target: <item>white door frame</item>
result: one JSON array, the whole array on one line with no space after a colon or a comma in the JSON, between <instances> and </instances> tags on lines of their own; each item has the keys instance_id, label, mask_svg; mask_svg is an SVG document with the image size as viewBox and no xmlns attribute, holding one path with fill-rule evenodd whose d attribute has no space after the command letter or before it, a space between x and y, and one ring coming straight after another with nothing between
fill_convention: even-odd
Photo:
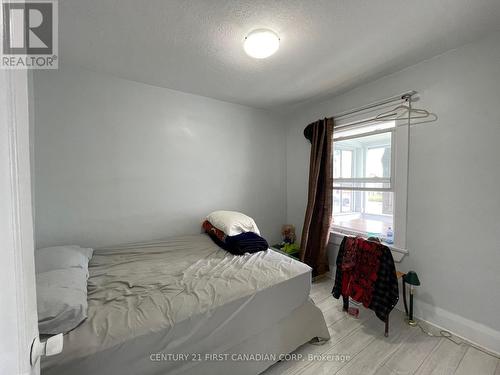
<instances>
[{"instance_id":1,"label":"white door frame","mask_svg":"<svg viewBox=\"0 0 500 375\"><path fill-rule=\"evenodd\" d=\"M34 258L33 224L31 194L30 166L28 72L24 70L0 70L0 254L1 258L0 265L0 374L25 375L39 374L39 364L30 366L30 351L33 340L38 336Z\"/></svg>"}]
</instances>

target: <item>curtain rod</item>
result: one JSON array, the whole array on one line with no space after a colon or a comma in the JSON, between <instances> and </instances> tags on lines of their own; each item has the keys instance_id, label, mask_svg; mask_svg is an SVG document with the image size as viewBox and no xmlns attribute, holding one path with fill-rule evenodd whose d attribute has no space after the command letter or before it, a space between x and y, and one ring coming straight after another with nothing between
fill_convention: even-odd
<instances>
[{"instance_id":1,"label":"curtain rod","mask_svg":"<svg viewBox=\"0 0 500 375\"><path fill-rule=\"evenodd\" d=\"M369 109L373 108L396 101L400 100L411 99L411 97L417 94L418 91L412 90L379 101L373 102L364 106L360 107L344 112L340 113L333 117L334 120L356 113ZM373 118L355 121L347 124L339 125L334 125L334 129L344 128L351 127L365 123L371 122L375 119ZM312 137L312 126L316 123L310 123L304 130L304 134L305 138L311 141ZM383 118L390 117L390 115L387 115Z\"/></svg>"},{"instance_id":2,"label":"curtain rod","mask_svg":"<svg viewBox=\"0 0 500 375\"><path fill-rule=\"evenodd\" d=\"M373 102L364 106L349 110L338 114L332 117L335 119L338 119L352 114L373 108L399 100L403 100L411 97L417 94L417 91L411 90L412 91L405 92L379 101Z\"/></svg>"}]
</instances>

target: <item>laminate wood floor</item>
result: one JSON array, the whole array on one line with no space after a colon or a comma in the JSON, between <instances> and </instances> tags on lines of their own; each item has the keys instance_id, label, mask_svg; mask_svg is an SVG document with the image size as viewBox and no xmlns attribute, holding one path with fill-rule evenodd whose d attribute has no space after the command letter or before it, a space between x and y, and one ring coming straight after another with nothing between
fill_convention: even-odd
<instances>
[{"instance_id":1,"label":"laminate wood floor","mask_svg":"<svg viewBox=\"0 0 500 375\"><path fill-rule=\"evenodd\" d=\"M305 344L293 352L302 356L300 361L294 360L278 362L262 374L266 375L285 374L289 375L302 374L313 375L328 374L357 375L394 375L412 374L423 375L435 374L478 375L500 375L500 360L465 344L458 345L445 338L431 337L425 334L417 327L411 327L405 323L403 313L395 309L391 314L389 337L383 337L384 325L372 311L361 307L359 318L352 317L343 312L341 301L334 299L330 294L334 281L326 277L313 283L310 296L323 312L331 337L330 341L322 345Z\"/></svg>"}]
</instances>

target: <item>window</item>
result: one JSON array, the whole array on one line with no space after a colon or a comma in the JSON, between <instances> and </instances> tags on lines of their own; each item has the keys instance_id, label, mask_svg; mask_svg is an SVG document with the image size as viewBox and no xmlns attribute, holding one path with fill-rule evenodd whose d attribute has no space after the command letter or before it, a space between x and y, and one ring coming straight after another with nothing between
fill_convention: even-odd
<instances>
[{"instance_id":1,"label":"window","mask_svg":"<svg viewBox=\"0 0 500 375\"><path fill-rule=\"evenodd\" d=\"M333 196L333 222L334 230L339 232L374 236L385 238L390 227L393 231L395 243L403 247L405 239L406 195L406 170L400 170L406 163L396 162L401 158L407 157L405 149L401 147L397 148L396 143L404 145L404 137L397 133L399 130L394 121L374 124L348 130L334 131ZM397 211L396 202L403 202ZM399 150L401 154L396 155L395 149Z\"/></svg>"}]
</instances>

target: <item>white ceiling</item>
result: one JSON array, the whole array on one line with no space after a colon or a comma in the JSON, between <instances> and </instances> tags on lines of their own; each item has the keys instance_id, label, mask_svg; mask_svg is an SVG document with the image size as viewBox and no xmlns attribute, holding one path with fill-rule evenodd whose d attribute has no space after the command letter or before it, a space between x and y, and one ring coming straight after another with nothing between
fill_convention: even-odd
<instances>
[{"instance_id":1,"label":"white ceiling","mask_svg":"<svg viewBox=\"0 0 500 375\"><path fill-rule=\"evenodd\" d=\"M60 66L71 64L133 80L256 107L267 108L293 104L308 99L344 91L366 81L398 70L475 39L498 28L500 24L500 0L212 0L59 0L60 42ZM265 60L255 60L245 55L242 45L245 35L251 30L262 27L274 29L281 37L281 48L275 55Z\"/></svg>"}]
</instances>

